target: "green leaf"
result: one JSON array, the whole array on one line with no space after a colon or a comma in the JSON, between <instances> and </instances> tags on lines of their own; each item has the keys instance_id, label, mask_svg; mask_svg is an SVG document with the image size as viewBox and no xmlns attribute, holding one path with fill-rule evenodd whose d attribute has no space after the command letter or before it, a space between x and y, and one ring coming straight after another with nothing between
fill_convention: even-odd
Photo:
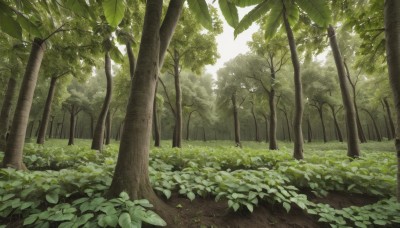
<instances>
[{"instance_id":1,"label":"green leaf","mask_svg":"<svg viewBox=\"0 0 400 228\"><path fill-rule=\"evenodd\" d=\"M142 218L143 221L149 224L151 224L157 226L166 226L167 224L159 215L152 211L147 211L146 214L146 216Z\"/></svg>"},{"instance_id":2,"label":"green leaf","mask_svg":"<svg viewBox=\"0 0 400 228\"><path fill-rule=\"evenodd\" d=\"M225 19L230 26L235 27L237 26L239 21L238 12L236 6L227 0L219 0L219 5L222 13Z\"/></svg>"},{"instance_id":3,"label":"green leaf","mask_svg":"<svg viewBox=\"0 0 400 228\"><path fill-rule=\"evenodd\" d=\"M188 4L190 9L202 25L204 27L209 30L212 30L212 20L211 16L209 12L208 6L205 0L188 0Z\"/></svg>"},{"instance_id":4,"label":"green leaf","mask_svg":"<svg viewBox=\"0 0 400 228\"><path fill-rule=\"evenodd\" d=\"M30 34L34 36L40 37L41 35L41 34L37 26L31 22L32 21L22 15L18 15L17 20L22 28Z\"/></svg>"},{"instance_id":5,"label":"green leaf","mask_svg":"<svg viewBox=\"0 0 400 228\"><path fill-rule=\"evenodd\" d=\"M282 16L283 12L283 8L281 3L277 1L275 1L271 8L271 12L270 13L266 19L265 28L265 37L266 41L270 40L277 32L277 31L283 20Z\"/></svg>"},{"instance_id":6,"label":"green leaf","mask_svg":"<svg viewBox=\"0 0 400 228\"><path fill-rule=\"evenodd\" d=\"M58 203L59 197L58 193L54 191L46 194L46 199L49 203L56 204Z\"/></svg>"},{"instance_id":7,"label":"green leaf","mask_svg":"<svg viewBox=\"0 0 400 228\"><path fill-rule=\"evenodd\" d=\"M195 198L195 194L193 192L189 192L187 195L187 196L192 202Z\"/></svg>"},{"instance_id":8,"label":"green leaf","mask_svg":"<svg viewBox=\"0 0 400 228\"><path fill-rule=\"evenodd\" d=\"M118 25L122 20L123 19L126 6L126 4L124 0L104 0L102 6L103 6L104 14L108 23L113 27L117 27Z\"/></svg>"},{"instance_id":9,"label":"green leaf","mask_svg":"<svg viewBox=\"0 0 400 228\"><path fill-rule=\"evenodd\" d=\"M120 198L124 201L130 200L129 199L129 195L125 192L121 192L119 195Z\"/></svg>"},{"instance_id":10,"label":"green leaf","mask_svg":"<svg viewBox=\"0 0 400 228\"><path fill-rule=\"evenodd\" d=\"M171 196L171 191L167 189L164 189L163 192L167 199L169 199Z\"/></svg>"},{"instance_id":11,"label":"green leaf","mask_svg":"<svg viewBox=\"0 0 400 228\"><path fill-rule=\"evenodd\" d=\"M327 1L323 0L296 0L296 2L301 9L308 15L308 17L319 25L324 27L328 26L332 19L331 17L331 13L329 9Z\"/></svg>"},{"instance_id":12,"label":"green leaf","mask_svg":"<svg viewBox=\"0 0 400 228\"><path fill-rule=\"evenodd\" d=\"M266 0L264 0L231 0L229 1L236 5L240 7L245 7L255 5L260 3L264 1ZM267 0L265 1L269 1Z\"/></svg>"},{"instance_id":13,"label":"green leaf","mask_svg":"<svg viewBox=\"0 0 400 228\"><path fill-rule=\"evenodd\" d=\"M32 224L37 220L38 216L37 214L33 214L31 215L25 219L24 220L23 225L25 225L23 226Z\"/></svg>"},{"instance_id":14,"label":"green leaf","mask_svg":"<svg viewBox=\"0 0 400 228\"><path fill-rule=\"evenodd\" d=\"M87 5L85 0L67 0L65 3L66 6L70 9L76 14L83 17L88 17L88 14L90 10L88 5Z\"/></svg>"},{"instance_id":15,"label":"green leaf","mask_svg":"<svg viewBox=\"0 0 400 228\"><path fill-rule=\"evenodd\" d=\"M270 10L272 5L279 0L266 0L261 3L254 8L247 14L244 16L235 29L234 34L235 38L241 33L249 28L252 24L254 22L263 16Z\"/></svg>"},{"instance_id":16,"label":"green leaf","mask_svg":"<svg viewBox=\"0 0 400 228\"><path fill-rule=\"evenodd\" d=\"M107 215L99 219L98 224L102 227L110 226L111 227L116 227L118 223L118 219L117 215Z\"/></svg>"},{"instance_id":17,"label":"green leaf","mask_svg":"<svg viewBox=\"0 0 400 228\"><path fill-rule=\"evenodd\" d=\"M283 206L286 210L288 214L291 208L291 205L289 203L285 202L284 201Z\"/></svg>"},{"instance_id":18,"label":"green leaf","mask_svg":"<svg viewBox=\"0 0 400 228\"><path fill-rule=\"evenodd\" d=\"M13 37L18 39L22 39L22 29L19 23L16 21L10 16L5 14L1 11L0 12L0 27L2 31Z\"/></svg>"},{"instance_id":19,"label":"green leaf","mask_svg":"<svg viewBox=\"0 0 400 228\"><path fill-rule=\"evenodd\" d=\"M123 213L119 216L118 223L122 228L130 228L131 226L131 218L129 214L130 213L123 212L125 213Z\"/></svg>"}]
</instances>

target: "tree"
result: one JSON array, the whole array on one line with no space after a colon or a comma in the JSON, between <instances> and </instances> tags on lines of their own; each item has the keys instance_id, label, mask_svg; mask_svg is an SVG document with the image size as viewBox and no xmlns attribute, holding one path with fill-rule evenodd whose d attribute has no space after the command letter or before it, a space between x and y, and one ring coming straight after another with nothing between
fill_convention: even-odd
<instances>
[{"instance_id":1,"label":"tree","mask_svg":"<svg viewBox=\"0 0 400 228\"><path fill-rule=\"evenodd\" d=\"M302 87L300 69L300 64L297 51L295 39L293 34L292 27L299 19L299 8L304 11L306 15L318 24L323 26L328 24L330 20L330 13L328 7L324 1L313 0L311 1L297 0L293 1L281 0L272 1L266 0L264 1L234 1L234 3L243 6L258 4L246 15L243 18L235 28L235 35L239 34L250 26L255 21L269 12L267 21L265 24L265 30L266 38L268 39L275 35L282 24L285 29L289 45L294 72L295 104L295 111L293 124L294 138L294 146L293 157L296 159L303 159L303 143L302 124L303 106Z\"/></svg>"},{"instance_id":2,"label":"tree","mask_svg":"<svg viewBox=\"0 0 400 228\"><path fill-rule=\"evenodd\" d=\"M400 74L400 70L398 67L400 64L400 30L399 32L400 24L400 2L393 0L386 0L384 8L385 22L386 51L390 82L393 93L395 107L397 116L396 133L395 143L397 155L398 162L397 179L397 199L400 203L400 80L399 76Z\"/></svg>"},{"instance_id":3,"label":"tree","mask_svg":"<svg viewBox=\"0 0 400 228\"><path fill-rule=\"evenodd\" d=\"M268 75L266 74L258 78L253 75L252 78L258 81L261 85L263 89L268 97L269 101L269 149L274 150L278 149L276 132L277 130L276 103L276 75L280 71L282 66L287 62L288 58L286 57L287 53L287 49L284 44L283 37L276 36L267 42L262 36L263 33L259 32L252 35L252 40L249 44L250 48L260 56L262 56L266 62L269 69L270 82L265 84L265 78L263 81L263 78Z\"/></svg>"},{"instance_id":4,"label":"tree","mask_svg":"<svg viewBox=\"0 0 400 228\"><path fill-rule=\"evenodd\" d=\"M181 147L183 119L182 114L182 100L181 77L180 73L182 69L189 69L194 72L199 73L205 64L213 64L218 57L215 36L216 35L221 32L220 24L215 18L214 21L213 30L205 32L201 26L197 21L193 13L184 9L182 18L183 18L177 27L175 33L168 50L168 56L165 63L165 66L167 73L174 77L175 97L175 103L173 112L175 119L175 123L173 139L173 147Z\"/></svg>"}]
</instances>

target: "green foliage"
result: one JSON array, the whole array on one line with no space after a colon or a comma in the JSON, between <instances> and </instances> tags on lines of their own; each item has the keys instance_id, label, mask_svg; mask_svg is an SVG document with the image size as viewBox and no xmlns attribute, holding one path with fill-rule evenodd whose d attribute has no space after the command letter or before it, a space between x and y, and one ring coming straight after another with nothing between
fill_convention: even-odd
<instances>
[{"instance_id":1,"label":"green foliage","mask_svg":"<svg viewBox=\"0 0 400 228\"><path fill-rule=\"evenodd\" d=\"M211 30L212 30L212 18L208 9L208 6L205 0L188 0L188 4L191 11L196 17L199 21L206 29Z\"/></svg>"},{"instance_id":2,"label":"green foliage","mask_svg":"<svg viewBox=\"0 0 400 228\"><path fill-rule=\"evenodd\" d=\"M280 151L265 151L264 144L250 144L243 149L225 146L220 141L217 145L209 147L201 146L188 146L184 149L162 148L153 148L150 157L150 180L155 191L161 196L169 199L174 191L192 200L201 197L213 197L217 200L225 200L228 207L235 211L252 211L261 203L275 204L289 211L294 207L299 207L311 215L315 216L322 222L328 223L332 226L350 226L391 225L400 223L399 213L400 208L393 197L395 193L395 176L396 158L391 152L379 151L389 143L373 143L363 146L365 151L360 159L350 160L346 157L345 148L337 150L329 150L324 148L338 148L341 144L336 143L318 144L306 144L308 153L305 161L293 161L291 157L291 149L285 147L283 142ZM34 227L50 225L56 225L60 227L83 226L117 227L139 226L144 223L162 226L166 224L160 217L150 210L151 206L147 200L131 201L126 193L121 193L120 197L108 200L102 197L110 184L114 167L116 162L117 149L116 145L107 146L102 155L88 149L88 143L63 149L58 145L65 143L61 141L49 141L47 147L29 144L25 148L25 162L31 170L54 169L62 169L58 171L38 171L24 172L7 169L0 169L0 217L22 216L25 225ZM361 207L350 207L336 210L328 205L312 203L299 189L309 189L320 197L330 191L342 191L379 196L384 199L376 203Z\"/></svg>"},{"instance_id":3,"label":"green foliage","mask_svg":"<svg viewBox=\"0 0 400 228\"><path fill-rule=\"evenodd\" d=\"M114 27L117 27L118 25L122 20L123 19L126 6L126 5L125 1L121 0L104 0L102 4L102 5L106 19L109 24Z\"/></svg>"},{"instance_id":4,"label":"green foliage","mask_svg":"<svg viewBox=\"0 0 400 228\"><path fill-rule=\"evenodd\" d=\"M222 13L227 22L230 26L235 27L238 25L239 20L238 16L238 12L236 6L227 0L219 0L219 5Z\"/></svg>"}]
</instances>

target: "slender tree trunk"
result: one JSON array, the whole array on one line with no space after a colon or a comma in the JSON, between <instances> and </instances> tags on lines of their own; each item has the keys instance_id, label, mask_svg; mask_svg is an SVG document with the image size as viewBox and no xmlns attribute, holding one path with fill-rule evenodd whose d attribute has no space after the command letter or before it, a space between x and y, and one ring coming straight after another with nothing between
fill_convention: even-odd
<instances>
[{"instance_id":1,"label":"slender tree trunk","mask_svg":"<svg viewBox=\"0 0 400 228\"><path fill-rule=\"evenodd\" d=\"M36 85L38 74L45 50L45 45L43 41L37 38L33 42L31 51L24 76L22 83L18 100L16 107L13 121L10 134L8 139L4 158L3 159L3 167L11 167L20 170L26 168L22 161L23 157L23 149L26 132L29 119L29 114L31 109L33 96Z\"/></svg>"},{"instance_id":2,"label":"slender tree trunk","mask_svg":"<svg viewBox=\"0 0 400 228\"><path fill-rule=\"evenodd\" d=\"M111 65L111 61L110 56L108 50L105 55L105 72L107 80L107 87L106 94L102 108L102 109L99 115L93 137L91 149L96 150L102 151L105 128L106 116L110 105L112 93L112 86Z\"/></svg>"},{"instance_id":3,"label":"slender tree trunk","mask_svg":"<svg viewBox=\"0 0 400 228\"><path fill-rule=\"evenodd\" d=\"M48 137L51 138L52 138L53 128L53 123L55 118L54 114L50 119L51 119L50 122L50 128Z\"/></svg>"},{"instance_id":4,"label":"slender tree trunk","mask_svg":"<svg viewBox=\"0 0 400 228\"><path fill-rule=\"evenodd\" d=\"M50 119L52 101L54 97L57 79L57 77L52 77L50 83L49 89L47 97L42 116L41 123L38 136L37 139L37 144L44 144L46 133L48 127L49 117Z\"/></svg>"},{"instance_id":5,"label":"slender tree trunk","mask_svg":"<svg viewBox=\"0 0 400 228\"><path fill-rule=\"evenodd\" d=\"M294 148L293 157L298 160L303 159L303 143L302 124L303 108L304 110L302 86L300 70L300 65L297 53L296 45L293 33L288 20L286 13L286 9L284 9L283 17L287 36L290 48L292 64L293 64L294 76L295 98L295 112L293 124L294 140Z\"/></svg>"},{"instance_id":6,"label":"slender tree trunk","mask_svg":"<svg viewBox=\"0 0 400 228\"><path fill-rule=\"evenodd\" d=\"M94 135L94 116L93 114L89 114L90 118L90 138L93 139Z\"/></svg>"},{"instance_id":7,"label":"slender tree trunk","mask_svg":"<svg viewBox=\"0 0 400 228\"><path fill-rule=\"evenodd\" d=\"M356 100L354 99L355 108L356 116L357 126L359 134L359 138L361 142L362 143L366 143L367 141L362 126L359 115L358 108L356 104Z\"/></svg>"},{"instance_id":8,"label":"slender tree trunk","mask_svg":"<svg viewBox=\"0 0 400 228\"><path fill-rule=\"evenodd\" d=\"M343 103L346 115L345 114L347 126L347 155L350 157L355 158L360 156L360 151L358 137L357 123L356 118L355 109L349 90L349 83L347 79L343 62L336 38L334 28L330 25L328 29L328 33L330 44L333 54L338 73L339 82L341 90Z\"/></svg>"},{"instance_id":9,"label":"slender tree trunk","mask_svg":"<svg viewBox=\"0 0 400 228\"><path fill-rule=\"evenodd\" d=\"M203 126L203 141L206 142L207 141L206 136L205 128Z\"/></svg>"},{"instance_id":10,"label":"slender tree trunk","mask_svg":"<svg viewBox=\"0 0 400 228\"><path fill-rule=\"evenodd\" d=\"M369 140L372 140L372 137L371 136L369 124L367 124L367 128L368 136Z\"/></svg>"},{"instance_id":11,"label":"slender tree trunk","mask_svg":"<svg viewBox=\"0 0 400 228\"><path fill-rule=\"evenodd\" d=\"M124 127L122 132L118 158L114 173L113 178L108 194L109 197L117 196L123 191L127 192L132 200L145 198L149 200L155 207L156 212L165 214L168 210L162 210L163 203L159 200L153 190L149 180L148 166L149 162L149 145L151 134L151 130L153 106L156 82L159 74L159 68L162 64L166 48L174 31L182 9L183 1L179 0L171 0L163 23L167 23L166 28L162 25L160 30L160 23L162 15L163 0L152 0L146 2L146 10L138 60L134 78L132 83L130 96L127 107ZM160 34L167 34L168 36L163 37L160 43ZM164 216L164 219L172 219Z\"/></svg>"},{"instance_id":12,"label":"slender tree trunk","mask_svg":"<svg viewBox=\"0 0 400 228\"><path fill-rule=\"evenodd\" d=\"M323 112L322 105L319 109L318 107L319 118L320 116L321 124L322 128L323 136L324 143L328 142L327 141L326 131L325 124L323 116Z\"/></svg>"},{"instance_id":13,"label":"slender tree trunk","mask_svg":"<svg viewBox=\"0 0 400 228\"><path fill-rule=\"evenodd\" d=\"M287 140L286 139L286 137L284 125L285 125L284 120L282 122L282 127L283 141Z\"/></svg>"},{"instance_id":14,"label":"slender tree trunk","mask_svg":"<svg viewBox=\"0 0 400 228\"><path fill-rule=\"evenodd\" d=\"M391 109L388 101L387 98L384 98L383 100L387 114L389 120L389 124L390 128L392 134L390 134L394 137L396 133L395 134L395 129L391 113Z\"/></svg>"},{"instance_id":15,"label":"slender tree trunk","mask_svg":"<svg viewBox=\"0 0 400 228\"><path fill-rule=\"evenodd\" d=\"M260 141L259 136L258 124L257 121L254 110L254 104L252 103L251 113L254 121L255 131L255 136L254 140L257 142L259 142Z\"/></svg>"},{"instance_id":16,"label":"slender tree trunk","mask_svg":"<svg viewBox=\"0 0 400 228\"><path fill-rule=\"evenodd\" d=\"M182 134L182 105L181 86L180 81L179 56L178 52L174 49L174 62L175 60L174 69L175 88L176 102L175 106L176 104L175 111L176 109L175 130L175 137L176 143L177 144L172 147L177 147L181 148Z\"/></svg>"},{"instance_id":17,"label":"slender tree trunk","mask_svg":"<svg viewBox=\"0 0 400 228\"><path fill-rule=\"evenodd\" d=\"M8 133L10 121L10 116L13 103L15 98L17 85L16 77L17 76L12 74L9 79L8 81L7 88L3 102L0 114L0 151L5 151L6 149L6 140Z\"/></svg>"},{"instance_id":18,"label":"slender tree trunk","mask_svg":"<svg viewBox=\"0 0 400 228\"><path fill-rule=\"evenodd\" d=\"M378 128L375 120L372 115L368 110L364 109L363 109L369 116L371 118L374 128L377 141L380 141L378 142L382 141L382 138Z\"/></svg>"},{"instance_id":19,"label":"slender tree trunk","mask_svg":"<svg viewBox=\"0 0 400 228\"><path fill-rule=\"evenodd\" d=\"M307 131L308 135L308 143L311 143L312 141L312 131L311 124L308 116L307 120L307 124L308 132Z\"/></svg>"},{"instance_id":20,"label":"slender tree trunk","mask_svg":"<svg viewBox=\"0 0 400 228\"><path fill-rule=\"evenodd\" d=\"M155 139L154 146L156 147L160 147L161 141L161 139L159 127L158 115L157 104L156 96L154 97L153 106L153 114L154 132L154 141ZM156 88L157 86L158 82L157 84L156 82ZM157 89L156 90L157 92Z\"/></svg>"},{"instance_id":21,"label":"slender tree trunk","mask_svg":"<svg viewBox=\"0 0 400 228\"><path fill-rule=\"evenodd\" d=\"M287 127L288 137L289 142L290 142L292 141L291 136L291 132L289 120L288 116L286 111L283 111L285 118Z\"/></svg>"},{"instance_id":22,"label":"slender tree trunk","mask_svg":"<svg viewBox=\"0 0 400 228\"><path fill-rule=\"evenodd\" d=\"M238 116L237 103L236 98L236 94L234 93L231 97L232 104L233 108L234 128L235 136L235 142L236 146L241 147L240 136L240 125Z\"/></svg>"},{"instance_id":23,"label":"slender tree trunk","mask_svg":"<svg viewBox=\"0 0 400 228\"><path fill-rule=\"evenodd\" d=\"M30 122L31 124L29 136L30 139L32 136L33 129L35 121L34 120Z\"/></svg>"},{"instance_id":24,"label":"slender tree trunk","mask_svg":"<svg viewBox=\"0 0 400 228\"><path fill-rule=\"evenodd\" d=\"M75 134L76 122L76 118L74 105L71 109L70 116L70 125L69 138L68 145L74 145Z\"/></svg>"},{"instance_id":25,"label":"slender tree trunk","mask_svg":"<svg viewBox=\"0 0 400 228\"><path fill-rule=\"evenodd\" d=\"M128 56L129 63L130 75L131 80L133 80L136 64L135 62L135 58L132 48L131 42L129 41L127 42L126 43L126 48Z\"/></svg>"},{"instance_id":26,"label":"slender tree trunk","mask_svg":"<svg viewBox=\"0 0 400 228\"><path fill-rule=\"evenodd\" d=\"M276 99L275 92L274 88L271 88L269 96L269 107L270 111L269 122L269 138L270 136L269 143L269 149L272 150L276 150L278 149L277 140L277 125L276 106ZM272 74L271 75L272 79L275 80L275 73L274 73Z\"/></svg>"},{"instance_id":27,"label":"slender tree trunk","mask_svg":"<svg viewBox=\"0 0 400 228\"><path fill-rule=\"evenodd\" d=\"M266 132L266 138L265 136L266 143L269 143L270 141L269 133L268 130L269 132L269 127L268 116L265 115L265 124L266 130L265 128Z\"/></svg>"},{"instance_id":28,"label":"slender tree trunk","mask_svg":"<svg viewBox=\"0 0 400 228\"><path fill-rule=\"evenodd\" d=\"M37 137L38 136L41 124L41 120L39 120L38 126L35 133L35 137Z\"/></svg>"},{"instance_id":29,"label":"slender tree trunk","mask_svg":"<svg viewBox=\"0 0 400 228\"><path fill-rule=\"evenodd\" d=\"M339 125L337 121L336 115L334 107L330 105L330 106L332 113L333 118L336 131L336 132L338 139L339 142L343 142L343 138Z\"/></svg>"},{"instance_id":30,"label":"slender tree trunk","mask_svg":"<svg viewBox=\"0 0 400 228\"><path fill-rule=\"evenodd\" d=\"M76 137L78 133L78 130L76 126L74 128L75 130L75 132L74 135L75 133L74 137ZM79 116L76 116L76 118L75 123L76 121L75 125L77 125L79 122Z\"/></svg>"},{"instance_id":31,"label":"slender tree trunk","mask_svg":"<svg viewBox=\"0 0 400 228\"><path fill-rule=\"evenodd\" d=\"M106 118L106 138L105 145L109 145L111 140L112 123L112 119L111 115L110 110L108 110Z\"/></svg>"},{"instance_id":32,"label":"slender tree trunk","mask_svg":"<svg viewBox=\"0 0 400 228\"><path fill-rule=\"evenodd\" d=\"M61 139L62 138L62 134L64 129L64 125L66 112L64 109L63 115L62 122L60 130L59 138Z\"/></svg>"},{"instance_id":33,"label":"slender tree trunk","mask_svg":"<svg viewBox=\"0 0 400 228\"><path fill-rule=\"evenodd\" d=\"M190 136L190 123L191 115L197 110L194 110L190 112L188 116L187 124L186 128L187 126L186 136L186 140L189 140Z\"/></svg>"},{"instance_id":34,"label":"slender tree trunk","mask_svg":"<svg viewBox=\"0 0 400 228\"><path fill-rule=\"evenodd\" d=\"M385 128L388 140L394 139L393 138L393 134L392 136L391 131L389 127L388 121L386 115L384 115L384 118Z\"/></svg>"}]
</instances>

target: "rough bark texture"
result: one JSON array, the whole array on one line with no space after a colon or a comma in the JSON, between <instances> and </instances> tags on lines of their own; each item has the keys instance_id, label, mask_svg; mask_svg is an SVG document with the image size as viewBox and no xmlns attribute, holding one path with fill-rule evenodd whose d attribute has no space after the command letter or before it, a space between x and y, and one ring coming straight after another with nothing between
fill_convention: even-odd
<instances>
[{"instance_id":1,"label":"rough bark texture","mask_svg":"<svg viewBox=\"0 0 400 228\"><path fill-rule=\"evenodd\" d=\"M12 106L16 93L16 89L17 85L16 76L12 74L9 79L8 81L7 88L3 102L0 114L0 151L5 151L6 147L6 140L9 128L10 121L10 117Z\"/></svg>"},{"instance_id":2,"label":"rough bark texture","mask_svg":"<svg viewBox=\"0 0 400 228\"><path fill-rule=\"evenodd\" d=\"M45 42L37 38L32 42L32 47L26 69L21 86L17 104L16 107L13 121L9 137L7 141L7 145L3 162L4 167L11 167L17 169L26 169L26 168L22 161L23 155L23 149L29 117L32 104L32 101L40 67L43 57L45 49Z\"/></svg>"},{"instance_id":3,"label":"rough bark texture","mask_svg":"<svg viewBox=\"0 0 400 228\"><path fill-rule=\"evenodd\" d=\"M176 147L181 148L182 134L182 101L181 88L180 81L179 56L178 52L174 49L174 72L175 92L176 100L175 107L176 114L175 117L175 130L174 134L175 140L175 144L173 144L173 147Z\"/></svg>"},{"instance_id":4,"label":"rough bark texture","mask_svg":"<svg viewBox=\"0 0 400 228\"><path fill-rule=\"evenodd\" d=\"M111 65L111 60L109 54L109 52L106 52L105 57L105 72L107 80L107 87L106 94L102 108L98 118L93 138L92 143L91 149L101 151L103 146L104 135L105 129L105 125L107 113L108 112L111 100L112 92L112 86Z\"/></svg>"},{"instance_id":5,"label":"rough bark texture","mask_svg":"<svg viewBox=\"0 0 400 228\"><path fill-rule=\"evenodd\" d=\"M240 125L238 115L237 102L236 98L236 94L233 94L231 98L233 109L234 128L235 138L235 142L236 146L241 147L240 136Z\"/></svg>"},{"instance_id":6,"label":"rough bark texture","mask_svg":"<svg viewBox=\"0 0 400 228\"><path fill-rule=\"evenodd\" d=\"M395 110L397 117L397 121L395 130L396 134L395 141L398 163L397 176L397 199L400 203L400 67L399 69L400 63L400 1L396 0L386 0L384 12L385 22L386 49L388 66L390 82L393 93Z\"/></svg>"},{"instance_id":7,"label":"rough bark texture","mask_svg":"<svg viewBox=\"0 0 400 228\"><path fill-rule=\"evenodd\" d=\"M288 20L285 10L283 15L286 32L290 48L291 58L293 66L294 72L295 101L295 109L293 125L294 139L294 146L293 157L296 159L303 159L303 144L302 123L303 111L304 107L303 102L303 97L301 77L300 70L300 65L297 53L296 45L293 33Z\"/></svg>"},{"instance_id":8,"label":"rough bark texture","mask_svg":"<svg viewBox=\"0 0 400 228\"><path fill-rule=\"evenodd\" d=\"M123 191L126 191L132 200L144 198L148 199L155 207L156 212L167 213L167 211L160 210L163 205L152 189L149 179L148 167L149 159L149 146L151 134L152 115L155 91L156 84L159 72L159 64L164 57L166 49L160 52L160 44L164 44L164 40L168 40L166 47L168 46L171 36L163 37L160 43L160 24L162 13L163 0L152 0L146 2L146 10L142 36L135 75L132 83L130 97L128 102L123 133L122 132L118 158L111 185L108 193L108 197L117 196ZM171 0L169 8L178 4L179 8L178 13L174 14L168 14L168 10L165 21L178 21L183 2L181 1ZM172 35L177 23L167 26L166 30L173 30L166 34ZM169 219L164 216L164 219Z\"/></svg>"},{"instance_id":9,"label":"rough bark texture","mask_svg":"<svg viewBox=\"0 0 400 228\"><path fill-rule=\"evenodd\" d=\"M46 133L48 126L50 116L51 112L51 107L52 101L54 97L57 79L56 77L52 77L51 79L48 93L43 112L42 117L41 123L37 139L37 144L44 144Z\"/></svg>"},{"instance_id":10,"label":"rough bark texture","mask_svg":"<svg viewBox=\"0 0 400 228\"><path fill-rule=\"evenodd\" d=\"M338 73L339 82L342 96L343 104L345 111L345 115L347 126L347 144L348 146L347 151L347 155L350 157L355 158L360 156L360 151L359 146L357 126L356 120L355 109L350 93L349 88L349 83L346 77L345 69L342 58L336 38L335 31L333 27L329 26L328 30L328 34L333 55Z\"/></svg>"}]
</instances>

